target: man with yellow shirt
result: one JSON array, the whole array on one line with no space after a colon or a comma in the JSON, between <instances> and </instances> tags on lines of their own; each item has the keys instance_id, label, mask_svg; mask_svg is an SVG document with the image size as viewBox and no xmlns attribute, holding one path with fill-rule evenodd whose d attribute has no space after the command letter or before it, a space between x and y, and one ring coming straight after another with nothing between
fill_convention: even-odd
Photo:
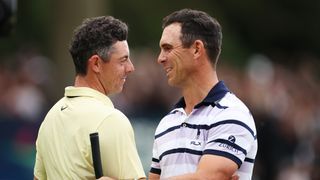
<instances>
[{"instance_id":1,"label":"man with yellow shirt","mask_svg":"<svg viewBox=\"0 0 320 180\"><path fill-rule=\"evenodd\" d=\"M128 75L134 71L134 67L130 59L127 38L128 29L125 23L110 16L103 16L85 20L75 31L69 50L74 62L76 74L74 86L66 87L64 97L53 106L46 116L40 127L36 144L37 153L34 171L35 179L95 179L94 171L91 153L89 134L95 132L99 132L101 157L103 171L103 175L117 179L144 179L145 175L137 151L132 127L127 117L121 112L114 107L108 95L121 92L124 84Z\"/></svg>"}]
</instances>

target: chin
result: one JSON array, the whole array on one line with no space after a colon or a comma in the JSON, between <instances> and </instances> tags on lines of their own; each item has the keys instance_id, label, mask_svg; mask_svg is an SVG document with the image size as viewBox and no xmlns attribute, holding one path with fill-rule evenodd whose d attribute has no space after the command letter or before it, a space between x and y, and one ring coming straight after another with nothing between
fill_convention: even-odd
<instances>
[{"instance_id":1,"label":"chin","mask_svg":"<svg viewBox=\"0 0 320 180\"><path fill-rule=\"evenodd\" d=\"M111 94L117 94L122 92L123 88L122 87L120 88L114 89L114 90L109 93Z\"/></svg>"},{"instance_id":2,"label":"chin","mask_svg":"<svg viewBox=\"0 0 320 180\"><path fill-rule=\"evenodd\" d=\"M177 81L176 79L168 79L168 85L174 87L179 87L177 88L181 87L182 83L181 85L181 81Z\"/></svg>"},{"instance_id":3,"label":"chin","mask_svg":"<svg viewBox=\"0 0 320 180\"><path fill-rule=\"evenodd\" d=\"M177 85L173 82L175 81L169 80L168 80L168 85L174 87Z\"/></svg>"},{"instance_id":4,"label":"chin","mask_svg":"<svg viewBox=\"0 0 320 180\"><path fill-rule=\"evenodd\" d=\"M123 87L119 87L116 91L116 93L121 93L123 91Z\"/></svg>"}]
</instances>

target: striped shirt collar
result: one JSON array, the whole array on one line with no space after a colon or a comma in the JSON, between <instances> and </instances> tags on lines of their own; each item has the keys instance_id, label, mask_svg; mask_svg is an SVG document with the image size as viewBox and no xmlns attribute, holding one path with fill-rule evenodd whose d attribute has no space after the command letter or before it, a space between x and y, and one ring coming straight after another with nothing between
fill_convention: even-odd
<instances>
[{"instance_id":1,"label":"striped shirt collar","mask_svg":"<svg viewBox=\"0 0 320 180\"><path fill-rule=\"evenodd\" d=\"M209 92L208 94L203 101L196 105L195 108L198 108L202 106L207 106L212 105L214 106L216 102L217 102L224 97L227 92L231 92L229 90L224 83L224 81L219 81ZM176 105L175 105L174 109L179 108L184 108L185 106L185 101L183 97L182 97Z\"/></svg>"}]
</instances>

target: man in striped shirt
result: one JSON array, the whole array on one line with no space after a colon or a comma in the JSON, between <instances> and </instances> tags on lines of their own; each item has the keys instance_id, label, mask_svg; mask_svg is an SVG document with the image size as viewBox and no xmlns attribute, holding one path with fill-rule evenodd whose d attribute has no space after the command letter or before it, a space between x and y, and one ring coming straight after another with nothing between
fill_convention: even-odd
<instances>
[{"instance_id":1,"label":"man in striped shirt","mask_svg":"<svg viewBox=\"0 0 320 180\"><path fill-rule=\"evenodd\" d=\"M234 174L238 175L241 180L251 179L254 165L254 161L257 151L257 136L253 117L248 109L225 85L223 81L219 81L216 72L217 61L221 51L222 34L220 25L215 19L204 12L190 9L182 9L171 14L163 19L163 31L160 43L161 51L157 62L162 65L166 73L169 85L180 88L183 96L172 111L163 118L156 129L153 151L153 155L149 179L216 179L220 180L234 178Z\"/></svg>"}]
</instances>

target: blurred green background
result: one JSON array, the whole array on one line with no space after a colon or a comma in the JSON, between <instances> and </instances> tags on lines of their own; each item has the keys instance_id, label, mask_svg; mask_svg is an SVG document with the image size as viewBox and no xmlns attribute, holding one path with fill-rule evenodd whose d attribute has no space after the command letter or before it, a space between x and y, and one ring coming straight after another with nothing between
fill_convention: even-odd
<instances>
[{"instance_id":1,"label":"blurred green background","mask_svg":"<svg viewBox=\"0 0 320 180\"><path fill-rule=\"evenodd\" d=\"M167 86L165 77L156 61L159 50L158 43L162 32L161 25L162 18L175 10L186 8L202 10L215 17L223 27L223 45L218 67L218 77L225 81L232 91L244 101L252 111L255 118L258 132L259 149L256 160L253 180L282 180L291 179L300 180L319 179L320 149L320 98L319 94L320 50L320 0L247 0L239 1L217 0L161 0L157 1L139 0L10 0L0 0L0 179L32 179L35 151L34 144L39 126L49 108L63 95L64 87L73 84L74 70L71 58L68 52L68 45L74 28L80 24L84 18L103 15L111 15L128 23L129 27L129 43L132 59L136 69L127 82L123 93L112 96L115 106L128 115L134 127L138 149L146 172L148 172L151 159L153 133L161 117L166 114L180 96L178 91Z\"/></svg>"}]
</instances>

